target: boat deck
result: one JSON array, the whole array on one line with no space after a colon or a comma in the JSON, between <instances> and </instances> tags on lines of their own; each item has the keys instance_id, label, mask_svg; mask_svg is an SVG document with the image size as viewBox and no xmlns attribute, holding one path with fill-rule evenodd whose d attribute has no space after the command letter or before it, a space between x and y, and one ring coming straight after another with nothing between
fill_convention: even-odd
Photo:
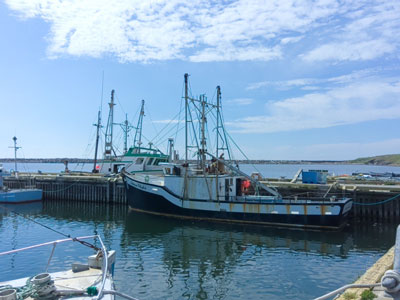
<instances>
[{"instance_id":1,"label":"boat deck","mask_svg":"<svg viewBox=\"0 0 400 300\"><path fill-rule=\"evenodd\" d=\"M102 270L100 269L89 268L89 270L74 273L72 270L63 271L59 272L51 273L51 277L57 290L68 291L86 291L87 288L93 286L99 287L101 283L102 275ZM3 282L0 282L0 286L9 285L15 288L20 288L26 286L27 280L31 277L27 277ZM107 279L106 280L104 288L106 290L113 290L113 284L111 280ZM103 299L108 300L112 300L114 297L111 295L104 295ZM74 299L88 299L90 296L75 296ZM34 299L29 297L25 299Z\"/></svg>"}]
</instances>

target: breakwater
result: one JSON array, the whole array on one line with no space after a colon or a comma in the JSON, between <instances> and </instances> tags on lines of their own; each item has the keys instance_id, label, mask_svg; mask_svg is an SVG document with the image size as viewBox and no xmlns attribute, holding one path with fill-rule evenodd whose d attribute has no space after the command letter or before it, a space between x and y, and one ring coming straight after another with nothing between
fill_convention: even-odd
<instances>
[{"instance_id":1,"label":"breakwater","mask_svg":"<svg viewBox=\"0 0 400 300\"><path fill-rule=\"evenodd\" d=\"M400 185L371 184L348 182L334 182L330 184L312 184L290 183L286 181L278 181L270 183L277 187L280 193L285 196L304 195L310 196L311 195L326 196L327 202L332 197L337 197L346 196L352 198L354 202L353 208L351 214L354 219L369 222L389 222L400 218ZM121 177L107 177L86 173L82 174L43 174L27 175L21 174L17 177L5 177L4 182L5 186L12 189L25 188L30 186L34 186L43 190L43 200L65 200L75 202L94 202L107 204L126 204L126 197L123 183Z\"/></svg>"}]
</instances>

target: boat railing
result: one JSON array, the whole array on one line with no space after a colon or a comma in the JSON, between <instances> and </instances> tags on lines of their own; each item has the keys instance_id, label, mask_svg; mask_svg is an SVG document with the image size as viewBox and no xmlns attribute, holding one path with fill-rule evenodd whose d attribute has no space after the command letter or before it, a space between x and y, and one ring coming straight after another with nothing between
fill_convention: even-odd
<instances>
[{"instance_id":1,"label":"boat railing","mask_svg":"<svg viewBox=\"0 0 400 300\"><path fill-rule=\"evenodd\" d=\"M259 195L261 196L253 195L243 195L239 197L233 196L229 196L227 200L231 202L238 202L236 201L255 204L262 204L279 203L281 202L287 204L305 203L303 202L333 203L346 198L341 195L331 195L328 197L324 197L307 193L299 195L286 196L281 199L278 199L273 196L269 196Z\"/></svg>"},{"instance_id":2,"label":"boat railing","mask_svg":"<svg viewBox=\"0 0 400 300\"><path fill-rule=\"evenodd\" d=\"M107 251L101 238L99 235L94 235L90 236L85 236L73 238L69 238L52 241L38 244L22 248L12 250L3 252L0 253L0 256L16 253L33 249L46 246L53 245L46 267L45 271L46 273L51 262L56 246L59 244L67 242L73 242L90 239L98 239L101 245L101 252L103 256L102 267L102 277L101 284L98 290L98 295L93 299L100 299L102 298L107 277L107 274L109 266Z\"/></svg>"}]
</instances>

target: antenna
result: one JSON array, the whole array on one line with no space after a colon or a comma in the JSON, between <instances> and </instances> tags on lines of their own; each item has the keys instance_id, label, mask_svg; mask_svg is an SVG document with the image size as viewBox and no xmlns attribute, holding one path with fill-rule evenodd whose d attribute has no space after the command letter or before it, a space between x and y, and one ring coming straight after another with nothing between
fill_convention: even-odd
<instances>
[{"instance_id":1,"label":"antenna","mask_svg":"<svg viewBox=\"0 0 400 300\"><path fill-rule=\"evenodd\" d=\"M128 142L128 138L129 132L132 128L134 128L133 126L129 124L128 119L128 117L126 113L126 117L124 122L122 123L114 123L114 125L120 125L124 133L124 154L126 154L128 150L128 145L127 147Z\"/></svg>"},{"instance_id":2,"label":"antenna","mask_svg":"<svg viewBox=\"0 0 400 300\"><path fill-rule=\"evenodd\" d=\"M200 95L201 113L201 139L200 146L201 144L201 149L199 149L201 168L203 169L205 168L206 160L206 151L207 153L206 145L205 128L207 120L206 118L206 114L205 110L207 102L205 95Z\"/></svg>"},{"instance_id":3,"label":"antenna","mask_svg":"<svg viewBox=\"0 0 400 300\"><path fill-rule=\"evenodd\" d=\"M185 93L185 162L187 165L188 161L188 78L189 74L187 73L184 74Z\"/></svg>"},{"instance_id":4,"label":"antenna","mask_svg":"<svg viewBox=\"0 0 400 300\"><path fill-rule=\"evenodd\" d=\"M111 93L111 100L109 104L109 114L108 118L106 131L105 136L105 151L104 158L107 159L111 159L112 157L113 148L112 144L113 134L113 109L116 104L114 102L114 90L112 90Z\"/></svg>"},{"instance_id":5,"label":"antenna","mask_svg":"<svg viewBox=\"0 0 400 300\"><path fill-rule=\"evenodd\" d=\"M9 148L13 148L14 150L14 157L15 167L15 171L17 171L17 150L23 147L17 147L17 137L15 136L12 138L14 142L14 146L10 146Z\"/></svg>"},{"instance_id":6,"label":"antenna","mask_svg":"<svg viewBox=\"0 0 400 300\"><path fill-rule=\"evenodd\" d=\"M96 169L97 159L98 148L99 140L100 128L102 127L101 124L101 112L99 109L98 114L98 120L97 124L94 124L92 125L97 127L96 139L95 152L94 160L94 164L92 172L95 173L99 171Z\"/></svg>"},{"instance_id":7,"label":"antenna","mask_svg":"<svg viewBox=\"0 0 400 300\"><path fill-rule=\"evenodd\" d=\"M143 100L142 99L141 110L139 116L134 139L134 147L138 146L137 147L137 153L140 153L140 149L142 142L141 140L142 136L142 126L144 114L144 105L145 101Z\"/></svg>"}]
</instances>

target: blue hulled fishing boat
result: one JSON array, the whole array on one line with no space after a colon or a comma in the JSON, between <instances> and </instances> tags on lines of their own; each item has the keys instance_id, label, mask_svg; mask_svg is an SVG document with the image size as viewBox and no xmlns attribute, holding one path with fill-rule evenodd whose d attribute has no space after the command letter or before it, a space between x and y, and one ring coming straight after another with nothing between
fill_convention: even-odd
<instances>
[{"instance_id":1,"label":"blue hulled fishing boat","mask_svg":"<svg viewBox=\"0 0 400 300\"><path fill-rule=\"evenodd\" d=\"M352 207L352 202L351 198L330 196L320 197L283 197L276 188L244 173L231 158L231 151L228 138L230 138L224 128L221 112L221 96L220 87L217 87L216 103L209 102L204 95L198 99L188 96L188 74L185 74L185 159L182 163L172 159L167 163L162 164L163 170L162 174L122 172L126 188L129 207L134 210L142 212L171 217L212 221L266 225L285 227L296 227L310 229L338 229L343 226ZM210 139L210 134L206 134L206 129L211 127L207 124L213 116L215 120L215 126L211 132L215 133L215 152L211 153L207 148L207 138ZM197 158L196 162L188 161L189 151L193 151ZM196 120L191 119L193 115L198 116ZM225 159L225 153L229 158Z\"/></svg>"}]
</instances>

